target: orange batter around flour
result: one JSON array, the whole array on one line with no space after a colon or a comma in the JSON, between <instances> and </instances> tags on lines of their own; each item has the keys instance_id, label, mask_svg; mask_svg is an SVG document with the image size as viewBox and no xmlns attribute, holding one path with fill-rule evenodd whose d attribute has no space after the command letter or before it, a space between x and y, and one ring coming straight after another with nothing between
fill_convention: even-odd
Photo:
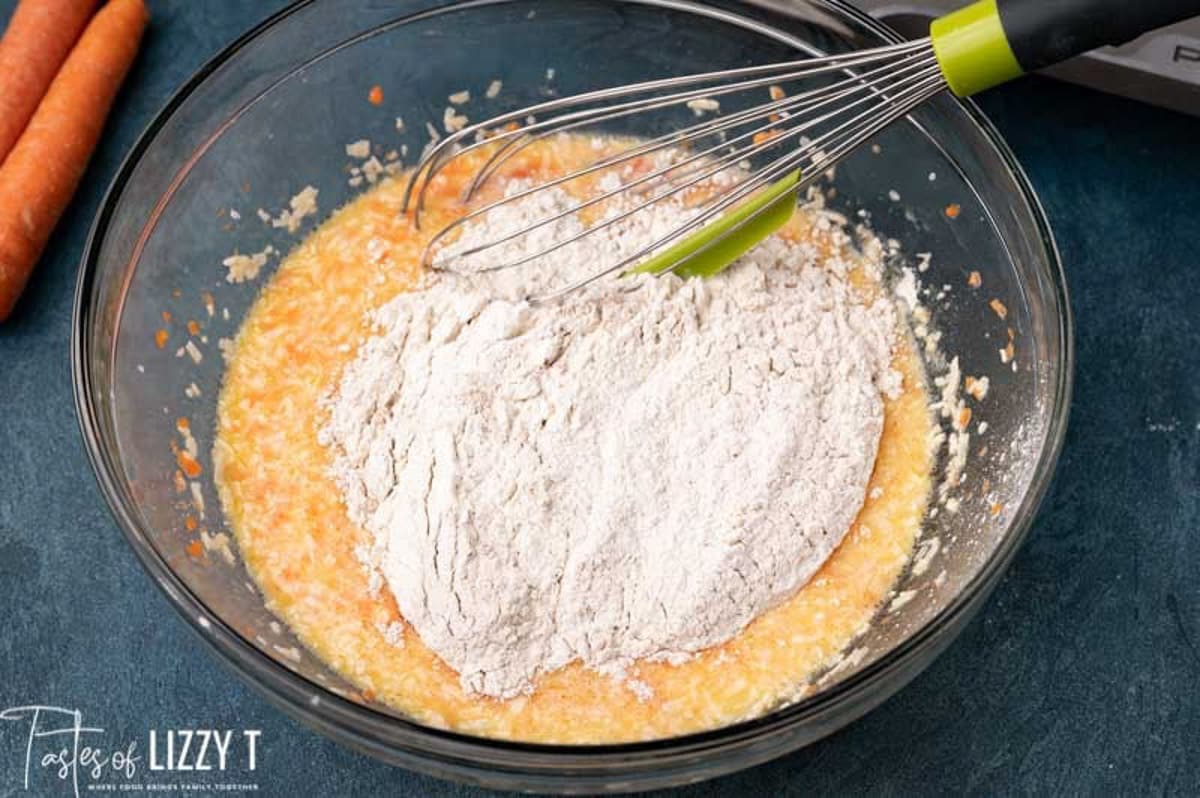
<instances>
[{"instance_id":1,"label":"orange batter around flour","mask_svg":"<svg viewBox=\"0 0 1200 798\"><path fill-rule=\"evenodd\" d=\"M650 688L651 696L639 698L627 685L574 664L543 677L532 694L505 701L463 693L457 674L438 659L403 622L387 589L374 591L354 551L369 535L350 521L328 471L332 455L316 439L328 413L320 405L370 330L365 314L417 285L419 255L426 238L461 211L452 200L479 163L469 155L454 162L435 181L420 232L400 213L404 179L384 181L336 213L285 259L244 322L229 364L219 405L215 458L220 494L246 565L275 612L313 652L374 698L425 724L473 734L514 740L568 743L605 743L653 739L709 729L754 716L803 695L812 676L832 664L876 613L910 557L929 497L931 464L928 442L932 428L921 365L915 350L903 336L894 360L906 383L902 394L886 403L884 428L865 505L843 542L812 580L787 602L762 615L732 640L680 664L640 663L629 674ZM596 158L589 138L539 142L509 163L507 175L543 178ZM853 261L844 237L801 211L784 235L816 244L819 251ZM853 275L865 292L879 289L857 269Z\"/></svg>"}]
</instances>

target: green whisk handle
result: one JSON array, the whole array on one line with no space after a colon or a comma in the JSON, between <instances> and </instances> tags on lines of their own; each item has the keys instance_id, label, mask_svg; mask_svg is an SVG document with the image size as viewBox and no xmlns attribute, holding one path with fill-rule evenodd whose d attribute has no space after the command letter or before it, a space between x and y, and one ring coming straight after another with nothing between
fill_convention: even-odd
<instances>
[{"instance_id":1,"label":"green whisk handle","mask_svg":"<svg viewBox=\"0 0 1200 798\"><path fill-rule=\"evenodd\" d=\"M1100 46L1122 44L1146 32L1200 14L1200 0L980 0L964 8L935 20L931 25L930 34L939 63L952 91L959 96L967 96L1036 69L1053 64Z\"/></svg>"}]
</instances>

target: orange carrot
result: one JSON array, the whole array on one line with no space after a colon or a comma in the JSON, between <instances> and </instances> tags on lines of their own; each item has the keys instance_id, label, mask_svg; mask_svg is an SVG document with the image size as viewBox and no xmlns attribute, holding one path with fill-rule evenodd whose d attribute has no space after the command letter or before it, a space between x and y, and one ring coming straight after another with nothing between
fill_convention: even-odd
<instances>
[{"instance_id":1,"label":"orange carrot","mask_svg":"<svg viewBox=\"0 0 1200 798\"><path fill-rule=\"evenodd\" d=\"M96 0L21 0L13 14L0 44L0 164L5 159L22 132L71 49L95 10Z\"/></svg>"},{"instance_id":2,"label":"orange carrot","mask_svg":"<svg viewBox=\"0 0 1200 798\"><path fill-rule=\"evenodd\" d=\"M149 15L142 0L111 0L98 12L63 65L17 143L0 168L0 322L7 318L56 224L78 184L96 144L115 95L136 54Z\"/></svg>"}]
</instances>

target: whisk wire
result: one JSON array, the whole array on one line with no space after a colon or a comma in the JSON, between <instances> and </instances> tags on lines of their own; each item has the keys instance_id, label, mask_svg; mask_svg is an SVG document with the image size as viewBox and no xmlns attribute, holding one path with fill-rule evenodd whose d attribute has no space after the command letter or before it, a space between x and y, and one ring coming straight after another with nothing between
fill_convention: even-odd
<instances>
[{"instance_id":1,"label":"whisk wire","mask_svg":"<svg viewBox=\"0 0 1200 798\"><path fill-rule=\"evenodd\" d=\"M871 94L858 97L821 116L807 119L800 124L784 130L777 130L778 135L761 144L755 138L775 129L779 120L772 120L772 112L822 108L861 91L861 79L851 78L838 84L841 88L831 92L817 90L761 105L735 115L741 120L766 120L758 127L669 164L554 214L542 218L485 244L456 252L458 258L468 258L490 248L500 245L603 202L619 194L651 182L690 165L697 164L704 174L659 196L610 221L615 223L658 201L674 195L746 159L773 148L869 101ZM422 265L430 265L430 255L440 242L455 229L503 205L520 201L538 192L559 186L661 149L670 144L650 142L602 159L586 167L526 189L522 189L460 217L441 231L428 243L422 256ZM929 71L928 64L917 62L888 69L889 77L902 86L904 80ZM479 271L493 271L520 265L548 253L540 252L516 262L496 265ZM730 153L714 162L711 156L727 148ZM748 139L755 144L739 149L733 146ZM692 176L689 171L675 177Z\"/></svg>"},{"instance_id":2,"label":"whisk wire","mask_svg":"<svg viewBox=\"0 0 1200 798\"><path fill-rule=\"evenodd\" d=\"M577 290L601 278L625 271L657 250L667 246L701 227L760 189L777 181L796 169L809 153L801 151L777 160L752 179L736 188L714 205L661 237L615 263L551 292L526 297L532 303L547 302ZM803 172L795 188L796 192L802 191L819 179L825 170L836 163L863 140L910 112L913 106L942 90L944 86L939 73L915 86L898 99L905 105L880 116L860 131L843 137L837 149L827 154L808 170ZM716 246L733 235L765 210L763 209L696 250L695 255ZM660 274L675 268L673 263L655 272Z\"/></svg>"},{"instance_id":3,"label":"whisk wire","mask_svg":"<svg viewBox=\"0 0 1200 798\"><path fill-rule=\"evenodd\" d=\"M868 54L843 54L660 79L619 87L601 89L566 98L556 98L519 110L500 115L485 122L468 126L439 141L424 157L410 178L403 201L404 211L409 208L414 190L419 186L423 189L445 162L444 156L454 157L486 145L505 142L513 138L547 130L562 130L564 124L596 122L598 116L625 111L635 113L665 104L676 105L721 94L726 94L788 81L806 78L902 57L928 48L928 40L905 43L877 49ZM708 87L593 109L572 112L546 120L525 124L527 118L571 107L648 92L654 92L702 83L746 77L756 75L767 75L758 79L717 87ZM494 134L485 140L475 141L455 150L458 143L489 131ZM515 122L523 126L514 130L502 130L505 126ZM418 195L418 209L422 201Z\"/></svg>"},{"instance_id":4,"label":"whisk wire","mask_svg":"<svg viewBox=\"0 0 1200 798\"><path fill-rule=\"evenodd\" d=\"M641 154L660 150L686 140L693 140L735 127L749 119L796 113L813 104L822 105L864 90L870 85L863 81L903 76L907 70L924 65L919 53L913 53L862 74L848 77L837 83L759 105L670 133L648 142ZM588 125L609 121L646 110L657 110L697 100L696 91L685 94L660 98L654 106L611 113L612 107L596 109L597 116L558 127L543 129L535 135L517 136L504 143L477 172L464 195L464 201L470 201L484 182L498 171L501 166L523 149L539 140ZM742 83L699 93L704 99L789 80L799 73L791 73L748 84ZM558 117L538 124L552 126L558 121ZM418 210L422 207L418 199Z\"/></svg>"},{"instance_id":5,"label":"whisk wire","mask_svg":"<svg viewBox=\"0 0 1200 798\"><path fill-rule=\"evenodd\" d=\"M452 159L484 146L495 147L472 178L463 198L469 202L485 182L525 147L547 137L617 119L775 84L820 79L797 93L779 97L772 88L770 102L759 103L603 154L586 166L511 193L468 212L434 235L422 255L422 264L442 270L625 194L636 195L632 204L520 256L469 271L488 272L522 266L628 220L657 204L694 188L711 189L690 204L691 215L673 229L592 273L528 300L535 303L552 300L606 276L623 272L650 256L675 258L672 245L758 194L760 198L742 209L743 217L725 223L680 257L691 259L722 244L779 203L763 199L779 192L787 175L796 175L792 192L804 191L860 144L947 86L928 39L861 54L833 56L664 79L551 100L468 127L430 147L410 178L403 201L417 225L431 181ZM670 159L613 186L597 181L596 192L485 242L449 250L442 244L452 232L500 207L608 170L617 169L661 152ZM510 130L503 128L521 117L555 114ZM654 266L657 274L675 267L677 261ZM713 138L718 141L692 149L690 145ZM661 92L656 96L629 99L645 92Z\"/></svg>"}]
</instances>

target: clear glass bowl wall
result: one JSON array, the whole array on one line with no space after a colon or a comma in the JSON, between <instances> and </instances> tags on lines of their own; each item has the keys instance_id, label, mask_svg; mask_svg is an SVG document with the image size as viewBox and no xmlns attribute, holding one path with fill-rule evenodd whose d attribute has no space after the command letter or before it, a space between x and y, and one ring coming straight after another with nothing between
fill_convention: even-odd
<instances>
[{"instance_id":1,"label":"clear glass bowl wall","mask_svg":"<svg viewBox=\"0 0 1200 798\"><path fill-rule=\"evenodd\" d=\"M80 276L72 350L81 427L104 493L134 551L186 620L237 673L290 713L330 736L385 760L447 777L501 787L588 792L651 787L704 779L777 756L838 729L894 693L942 650L993 587L1025 532L1049 479L1065 425L1071 374L1071 329L1061 271L1045 219L1011 154L974 108L943 96L875 139L880 151L862 150L837 170L834 207L850 214L865 208L876 231L898 240L907 253L933 252L925 283L955 287L934 312L944 351L958 355L965 374L990 376L992 391L975 415L989 424L986 457L974 446L958 514L941 513L926 524L920 545L939 542L926 570L906 575L898 589L915 591L911 601L880 616L857 645L867 652L859 663L827 680L813 697L758 719L700 735L626 746L574 747L534 746L466 737L414 724L363 697L276 625L240 564L200 563L185 552L190 539L173 479L175 419L185 414L202 448L200 485L209 529L224 528L209 456L223 365L215 340L233 336L267 274L251 286L226 283L221 261L231 253L290 248L298 239L259 221L255 209L277 210L306 184L318 187L322 215L355 196L345 173L345 144L362 138L419 153L427 141L426 120L438 127L447 95L468 87L478 97L494 78L504 82L502 95L473 113L507 111L559 95L640 80L879 45L893 35L839 0L697 4L643 0L574 0L450 3L427 0L312 0L288 8L230 46L174 97L129 156L96 222ZM205 320L209 341L200 364L154 344L162 310ZM1004 323L964 283L973 269L1009 312ZM999 361L1007 326L1015 331L1016 372ZM987 479L1004 508L995 516L980 488ZM218 315L202 318L201 293L213 294ZM386 99L378 108L365 100L372 85L383 85ZM216 218L230 207L240 209L241 221ZM653 134L634 120L622 131ZM950 202L962 207L955 220L943 213ZM201 397L189 400L184 393L194 381ZM299 648L298 661L281 652Z\"/></svg>"}]
</instances>

